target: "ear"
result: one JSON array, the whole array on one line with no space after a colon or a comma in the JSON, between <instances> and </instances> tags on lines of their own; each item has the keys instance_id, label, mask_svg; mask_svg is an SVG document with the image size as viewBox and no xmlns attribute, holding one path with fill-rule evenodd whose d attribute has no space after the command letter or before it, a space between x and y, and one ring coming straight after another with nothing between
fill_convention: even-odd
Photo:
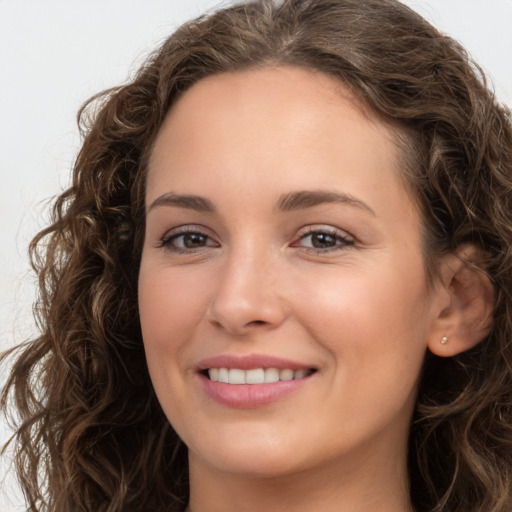
<instances>
[{"instance_id":1,"label":"ear","mask_svg":"<svg viewBox=\"0 0 512 512\"><path fill-rule=\"evenodd\" d=\"M428 338L428 347L433 354L443 357L452 356L472 348L486 337L491 330L494 301L493 286L488 276L478 265L480 259L478 249L470 245L465 245L457 253L445 256L441 264L440 281L437 292L440 299L433 327Z\"/></svg>"}]
</instances>

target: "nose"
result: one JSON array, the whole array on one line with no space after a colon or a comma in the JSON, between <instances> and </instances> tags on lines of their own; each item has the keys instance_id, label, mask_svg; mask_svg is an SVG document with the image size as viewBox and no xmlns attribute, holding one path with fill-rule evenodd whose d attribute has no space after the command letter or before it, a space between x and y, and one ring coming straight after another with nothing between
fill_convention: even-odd
<instances>
[{"instance_id":1,"label":"nose","mask_svg":"<svg viewBox=\"0 0 512 512\"><path fill-rule=\"evenodd\" d=\"M270 329L278 327L286 317L286 309L283 297L283 290L279 288L277 264L272 263L272 257L266 257L252 249L238 251L228 256L219 273L216 283L216 288L210 303L207 314L209 321L233 335L247 335L255 329Z\"/></svg>"}]
</instances>

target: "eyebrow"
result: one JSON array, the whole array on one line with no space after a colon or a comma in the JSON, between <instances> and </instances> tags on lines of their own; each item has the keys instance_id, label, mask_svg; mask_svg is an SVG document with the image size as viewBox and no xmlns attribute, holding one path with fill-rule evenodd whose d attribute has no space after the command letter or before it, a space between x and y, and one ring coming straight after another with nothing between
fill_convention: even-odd
<instances>
[{"instance_id":1,"label":"eyebrow","mask_svg":"<svg viewBox=\"0 0 512 512\"><path fill-rule=\"evenodd\" d=\"M376 217L376 212L364 202L346 193L318 190L312 191L301 191L289 193L281 196L277 204L277 210L286 212L310 208L324 204L344 204L357 207L367 211Z\"/></svg>"},{"instance_id":2,"label":"eyebrow","mask_svg":"<svg viewBox=\"0 0 512 512\"><path fill-rule=\"evenodd\" d=\"M364 202L346 193L317 190L311 191L298 191L282 195L279 199L276 205L276 211L287 212L310 208L324 204L344 204L357 207L367 211L376 217L375 211ZM171 206L184 208L194 210L199 212L214 213L217 211L214 205L210 200L200 196L192 195L181 195L170 192L162 195L155 199L148 208L148 212L155 208L163 206Z\"/></svg>"},{"instance_id":3,"label":"eyebrow","mask_svg":"<svg viewBox=\"0 0 512 512\"><path fill-rule=\"evenodd\" d=\"M155 199L148 208L148 212L157 207L164 206L174 206L194 210L200 212L214 213L216 209L212 202L209 200L200 196L190 195L179 195L171 192L162 195Z\"/></svg>"}]
</instances>

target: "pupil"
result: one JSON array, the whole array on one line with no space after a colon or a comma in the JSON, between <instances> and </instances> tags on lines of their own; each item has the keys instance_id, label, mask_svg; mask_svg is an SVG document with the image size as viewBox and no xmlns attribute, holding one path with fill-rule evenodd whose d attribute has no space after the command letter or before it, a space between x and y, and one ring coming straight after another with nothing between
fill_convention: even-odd
<instances>
[{"instance_id":1,"label":"pupil","mask_svg":"<svg viewBox=\"0 0 512 512\"><path fill-rule=\"evenodd\" d=\"M197 233L193 233L191 234L187 234L184 238L184 245L188 248L193 248L197 247L202 246L205 244L205 236Z\"/></svg>"},{"instance_id":2,"label":"pupil","mask_svg":"<svg viewBox=\"0 0 512 512\"><path fill-rule=\"evenodd\" d=\"M314 247L319 248L331 247L335 245L336 241L335 237L329 234L325 233L318 233L313 235L312 242Z\"/></svg>"}]
</instances>

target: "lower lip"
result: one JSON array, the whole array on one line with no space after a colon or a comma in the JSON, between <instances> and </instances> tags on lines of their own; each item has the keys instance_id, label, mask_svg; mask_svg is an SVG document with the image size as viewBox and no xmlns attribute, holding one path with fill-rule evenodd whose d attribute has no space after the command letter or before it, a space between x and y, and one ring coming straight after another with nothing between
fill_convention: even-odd
<instances>
[{"instance_id":1,"label":"lower lip","mask_svg":"<svg viewBox=\"0 0 512 512\"><path fill-rule=\"evenodd\" d=\"M300 379L287 381L279 381L274 383L258 384L254 385L248 384L242 384L236 385L212 381L200 373L200 379L202 387L208 397L221 404L232 408L247 409L261 407L278 401L300 389L306 382L310 380L311 376Z\"/></svg>"}]
</instances>

